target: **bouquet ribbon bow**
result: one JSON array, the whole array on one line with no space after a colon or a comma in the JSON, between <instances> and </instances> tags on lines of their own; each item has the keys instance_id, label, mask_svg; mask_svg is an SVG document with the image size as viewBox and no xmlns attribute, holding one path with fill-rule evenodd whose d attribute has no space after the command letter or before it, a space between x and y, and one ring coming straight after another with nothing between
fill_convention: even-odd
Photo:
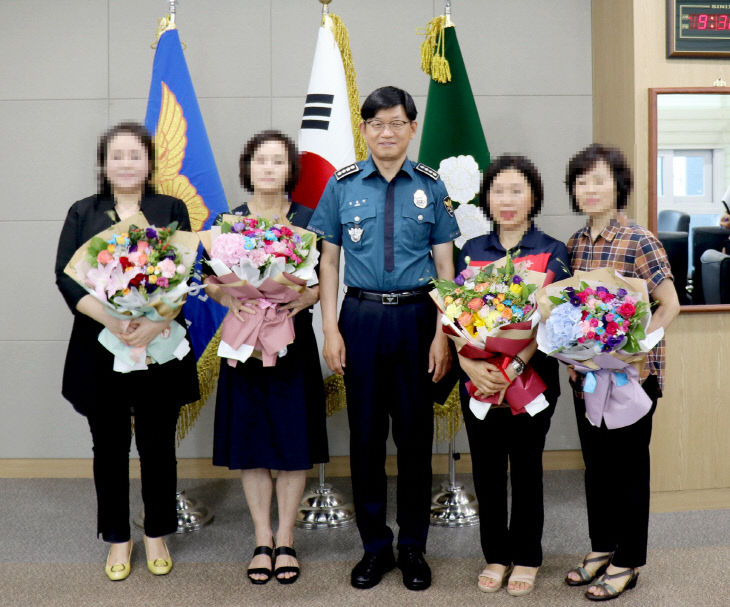
<instances>
[{"instance_id":1,"label":"bouquet ribbon bow","mask_svg":"<svg viewBox=\"0 0 730 607\"><path fill-rule=\"evenodd\" d=\"M287 273L280 274L274 279L266 279L257 288L244 280L240 280L235 274L231 273L223 276L210 276L209 282L219 285L230 294L242 301L258 300L257 305L253 307L255 314L242 313L243 323L229 310L222 323L221 336L221 345L218 352L220 356L228 359L228 365L235 367L238 361L244 361L256 351L260 351L264 367L274 366L279 353L293 342L295 335L293 321L288 312L277 309L278 305L292 302L300 297L300 292L294 289L302 289L307 282Z\"/></svg>"},{"instance_id":2,"label":"bouquet ribbon bow","mask_svg":"<svg viewBox=\"0 0 730 607\"><path fill-rule=\"evenodd\" d=\"M652 404L651 400L639 383L639 372L636 366L608 354L597 354L592 361L601 368L597 370L574 362L575 369L586 374L583 387L586 411L586 416L592 425L600 427L603 421L609 430L628 426L638 421L650 411Z\"/></svg>"}]
</instances>

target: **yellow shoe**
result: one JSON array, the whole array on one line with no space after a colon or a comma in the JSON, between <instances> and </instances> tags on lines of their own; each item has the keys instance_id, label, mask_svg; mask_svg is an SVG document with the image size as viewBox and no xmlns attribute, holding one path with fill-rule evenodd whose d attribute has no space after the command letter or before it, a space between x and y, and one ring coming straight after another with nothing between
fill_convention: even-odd
<instances>
[{"instance_id":1,"label":"yellow shoe","mask_svg":"<svg viewBox=\"0 0 730 607\"><path fill-rule=\"evenodd\" d=\"M167 555L165 558L147 559L147 565L150 572L155 575L165 575L169 573L173 567L173 563L167 547L163 542ZM146 535L144 541L147 554L149 554Z\"/></svg>"},{"instance_id":2,"label":"yellow shoe","mask_svg":"<svg viewBox=\"0 0 730 607\"><path fill-rule=\"evenodd\" d=\"M105 566L105 572L109 579L113 581L120 581L126 579L129 575L131 571L131 556L133 545L133 543L130 539L129 544L129 549L126 561L110 564L109 559L111 555L111 547L110 549Z\"/></svg>"}]
</instances>

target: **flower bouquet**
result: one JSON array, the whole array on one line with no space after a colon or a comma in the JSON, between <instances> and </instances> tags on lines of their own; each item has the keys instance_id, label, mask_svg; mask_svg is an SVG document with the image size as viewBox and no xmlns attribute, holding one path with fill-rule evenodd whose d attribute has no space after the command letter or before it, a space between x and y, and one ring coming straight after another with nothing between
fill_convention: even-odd
<instances>
[{"instance_id":1,"label":"flower bouquet","mask_svg":"<svg viewBox=\"0 0 730 607\"><path fill-rule=\"evenodd\" d=\"M571 278L551 284L537 293L537 300L542 318L537 335L538 349L572 366L585 375L583 389L585 396L587 417L593 425L600 426L603 420L609 429L630 425L645 415L651 407L651 401L639 384L639 377L649 352L663 336L663 328L647 336L646 331L651 319L650 303L645 281L638 278L625 277L610 268L602 268L587 272L579 271Z\"/></svg>"},{"instance_id":2,"label":"flower bouquet","mask_svg":"<svg viewBox=\"0 0 730 607\"><path fill-rule=\"evenodd\" d=\"M93 237L75 252L64 271L107 307L109 313L124 320L127 326L134 319L144 315L153 321L171 320L176 317L189 292L197 290L198 286L190 287L187 283L192 271L196 256L198 242L195 233L178 231L176 221L166 227L151 227L141 212L114 225ZM114 355L114 370L122 373L147 369L149 363L163 364L174 358L182 359L190 349L184 327L178 323L171 323L169 327L149 343L146 348L135 348L127 345L105 328L99 335L99 342Z\"/></svg>"},{"instance_id":3,"label":"flower bouquet","mask_svg":"<svg viewBox=\"0 0 730 607\"><path fill-rule=\"evenodd\" d=\"M486 266L467 259L467 267L452 281L440 279L434 281L436 288L431 295L442 314L443 329L455 343L457 351L468 358L485 360L499 367L506 378L505 370L515 356L534 338L539 316L534 292L549 279L548 274L528 269L528 259L512 259L508 256ZM491 405L507 401L514 415L525 412L534 415L549 405L542 394L547 387L528 363L523 373L515 379L504 392L487 397L475 397L477 390L470 380L466 385L470 397L470 409L478 419L484 419Z\"/></svg>"},{"instance_id":4,"label":"flower bouquet","mask_svg":"<svg viewBox=\"0 0 730 607\"><path fill-rule=\"evenodd\" d=\"M308 284L316 284L316 266L319 255L314 234L297 227L259 217L247 217L225 214L209 231L198 233L209 256L208 264L215 274L210 280L241 301L256 300L255 315L245 315L245 322L241 322L231 311L224 317L218 356L228 359L228 364L235 367L238 361L244 362L252 355L261 358L264 366L274 366L278 356L285 356L287 345L294 340L294 324L287 311L279 310L278 306L296 300Z\"/></svg>"}]
</instances>

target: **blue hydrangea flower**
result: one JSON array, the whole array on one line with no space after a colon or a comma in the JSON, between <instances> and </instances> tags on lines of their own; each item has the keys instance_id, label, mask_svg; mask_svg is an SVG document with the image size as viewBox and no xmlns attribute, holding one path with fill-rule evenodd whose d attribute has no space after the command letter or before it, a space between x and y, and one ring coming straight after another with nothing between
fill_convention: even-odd
<instances>
[{"instance_id":1,"label":"blue hydrangea flower","mask_svg":"<svg viewBox=\"0 0 730 607\"><path fill-rule=\"evenodd\" d=\"M582 315L580 308L576 307L569 302L566 302L554 308L551 313L545 324L546 336L548 343L548 348L552 351L560 350L571 346L575 344L577 339L582 333L579 323Z\"/></svg>"}]
</instances>

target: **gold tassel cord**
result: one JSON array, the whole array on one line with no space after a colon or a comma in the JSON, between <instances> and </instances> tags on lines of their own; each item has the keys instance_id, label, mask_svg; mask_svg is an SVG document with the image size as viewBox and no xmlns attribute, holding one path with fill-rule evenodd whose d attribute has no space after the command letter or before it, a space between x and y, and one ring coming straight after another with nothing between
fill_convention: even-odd
<instances>
[{"instance_id":1,"label":"gold tassel cord","mask_svg":"<svg viewBox=\"0 0 730 607\"><path fill-rule=\"evenodd\" d=\"M346 407L346 399L344 381L342 376L337 374L333 374L326 379L324 383L325 388L326 406L326 416L330 417Z\"/></svg>"},{"instance_id":2,"label":"gold tassel cord","mask_svg":"<svg viewBox=\"0 0 730 607\"><path fill-rule=\"evenodd\" d=\"M435 433L436 440L450 441L461 429L463 420L461 413L459 387L457 383L443 404L434 403Z\"/></svg>"},{"instance_id":3,"label":"gold tassel cord","mask_svg":"<svg viewBox=\"0 0 730 607\"><path fill-rule=\"evenodd\" d=\"M322 25L326 27L332 32L340 52L345 72L351 118L356 160L364 160L367 156L367 146L360 132L359 125L361 120L360 111L359 93L356 80L357 76L354 67L350 45L348 30L339 16L331 13L322 16Z\"/></svg>"},{"instance_id":4,"label":"gold tassel cord","mask_svg":"<svg viewBox=\"0 0 730 607\"><path fill-rule=\"evenodd\" d=\"M221 334L220 327L209 343L197 364L197 369L201 398L197 401L186 405L181 408L177 426L177 442L178 446L193 427L202 409L215 389L219 374L221 360L217 355Z\"/></svg>"},{"instance_id":5,"label":"gold tassel cord","mask_svg":"<svg viewBox=\"0 0 730 607\"><path fill-rule=\"evenodd\" d=\"M435 18L428 23L425 28L417 30L418 35L424 35L425 39L421 46L421 67L424 72L432 77L435 81L443 84L451 81L451 74L449 62L445 57L445 36L444 31L446 27L452 27L451 19L446 15L442 15Z\"/></svg>"}]
</instances>

